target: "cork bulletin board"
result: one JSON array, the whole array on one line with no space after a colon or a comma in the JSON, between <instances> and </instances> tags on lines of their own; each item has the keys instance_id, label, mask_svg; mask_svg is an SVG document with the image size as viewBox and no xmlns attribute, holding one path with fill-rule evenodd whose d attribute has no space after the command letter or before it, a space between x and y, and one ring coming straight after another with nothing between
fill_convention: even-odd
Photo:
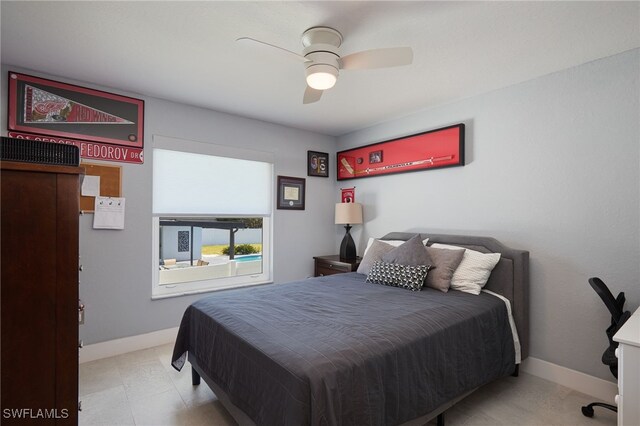
<instances>
[{"instance_id":1,"label":"cork bulletin board","mask_svg":"<svg viewBox=\"0 0 640 426\"><path fill-rule=\"evenodd\" d=\"M92 163L83 162L79 165L85 169L85 175L90 176L100 176L100 195L110 197L122 197L122 167ZM83 213L90 213L94 212L95 204L95 197L91 196L80 196L80 208Z\"/></svg>"}]
</instances>

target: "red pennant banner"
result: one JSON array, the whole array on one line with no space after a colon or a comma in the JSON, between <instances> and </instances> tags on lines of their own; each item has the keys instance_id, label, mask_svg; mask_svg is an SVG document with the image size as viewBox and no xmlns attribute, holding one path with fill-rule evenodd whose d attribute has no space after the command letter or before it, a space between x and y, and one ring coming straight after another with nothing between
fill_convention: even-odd
<instances>
[{"instance_id":1,"label":"red pennant banner","mask_svg":"<svg viewBox=\"0 0 640 426\"><path fill-rule=\"evenodd\" d=\"M68 99L63 97L29 85L25 85L25 100L24 123L48 123L63 124L67 123L84 124L135 124L130 121L122 118Z\"/></svg>"},{"instance_id":2,"label":"red pennant banner","mask_svg":"<svg viewBox=\"0 0 640 426\"><path fill-rule=\"evenodd\" d=\"M341 197L342 203L354 203L355 201L355 187L351 187L353 188L345 188L341 189Z\"/></svg>"},{"instance_id":3,"label":"red pennant banner","mask_svg":"<svg viewBox=\"0 0 640 426\"><path fill-rule=\"evenodd\" d=\"M82 141L130 147L127 153L140 152L144 144L144 104L143 100L89 88L17 73L9 71L9 93L7 126L10 131L47 137L53 140ZM100 147L100 156L116 155L116 150L107 146L105 151ZM88 151L89 144L85 143ZM118 153L125 152L119 149Z\"/></svg>"}]
</instances>

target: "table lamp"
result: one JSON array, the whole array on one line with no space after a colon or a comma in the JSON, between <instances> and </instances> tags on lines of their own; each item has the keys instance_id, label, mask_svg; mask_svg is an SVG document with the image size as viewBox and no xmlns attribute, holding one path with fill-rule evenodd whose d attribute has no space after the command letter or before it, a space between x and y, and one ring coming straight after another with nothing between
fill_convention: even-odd
<instances>
[{"instance_id":1,"label":"table lamp","mask_svg":"<svg viewBox=\"0 0 640 426\"><path fill-rule=\"evenodd\" d=\"M362 205L358 203L336 203L335 212L335 224L344 224L346 232L340 247L340 258L346 260L355 260L357 257L355 244L350 234L351 224L360 224L363 222L362 217Z\"/></svg>"}]
</instances>

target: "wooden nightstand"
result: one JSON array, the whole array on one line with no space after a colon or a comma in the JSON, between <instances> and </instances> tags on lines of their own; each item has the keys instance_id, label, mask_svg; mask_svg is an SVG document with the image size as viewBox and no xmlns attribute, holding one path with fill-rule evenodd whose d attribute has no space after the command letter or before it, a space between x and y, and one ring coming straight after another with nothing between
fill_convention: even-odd
<instances>
[{"instance_id":1,"label":"wooden nightstand","mask_svg":"<svg viewBox=\"0 0 640 426\"><path fill-rule=\"evenodd\" d=\"M342 273L356 271L361 261L360 257L354 260L349 261L340 259L339 255L329 255L325 256L315 256L314 259L315 263L314 276L322 276Z\"/></svg>"}]
</instances>

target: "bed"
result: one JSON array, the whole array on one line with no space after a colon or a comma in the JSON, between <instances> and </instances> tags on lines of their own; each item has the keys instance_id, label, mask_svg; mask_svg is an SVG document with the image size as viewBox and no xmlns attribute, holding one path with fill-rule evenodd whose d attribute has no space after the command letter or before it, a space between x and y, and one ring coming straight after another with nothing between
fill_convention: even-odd
<instances>
[{"instance_id":1,"label":"bed","mask_svg":"<svg viewBox=\"0 0 640 426\"><path fill-rule=\"evenodd\" d=\"M355 272L308 279L295 282L252 287L220 292L199 300L188 307L182 319L171 363L179 371L189 360L195 385L203 378L240 424L279 425L374 425L422 424L440 414L451 405L486 383L517 372L518 362L528 356L528 252L507 247L493 238L438 234L421 234L421 238L429 238L429 244L442 243L460 246L485 253L502 253L485 287L489 291L476 295L455 291L444 293L430 288L415 292L365 282L366 276ZM387 240L408 240L417 234L395 232L382 237Z\"/></svg>"}]
</instances>

